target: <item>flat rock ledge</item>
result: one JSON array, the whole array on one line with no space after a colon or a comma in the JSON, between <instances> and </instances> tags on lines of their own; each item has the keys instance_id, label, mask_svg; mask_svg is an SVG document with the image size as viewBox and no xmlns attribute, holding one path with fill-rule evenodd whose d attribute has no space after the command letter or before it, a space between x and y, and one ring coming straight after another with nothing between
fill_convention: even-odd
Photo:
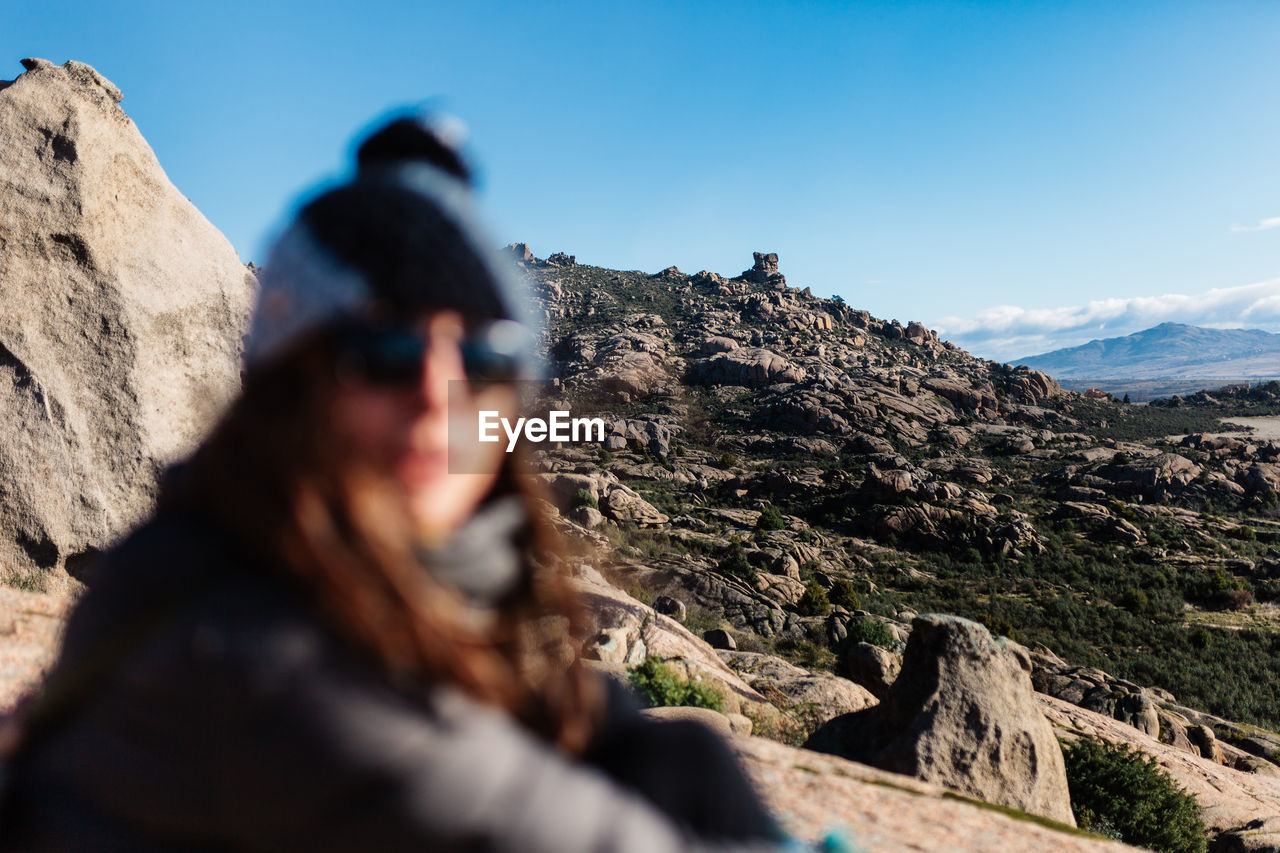
<instances>
[{"instance_id":1,"label":"flat rock ledge","mask_svg":"<svg viewBox=\"0 0 1280 853\"><path fill-rule=\"evenodd\" d=\"M907 851L962 853L1048 851L1067 853L1136 851L1140 849L1097 837L1049 820L977 802L939 786L828 755L790 747L758 737L737 737L731 741L747 771L772 809L794 836L816 841L838 830L858 849L867 853L900 853Z\"/></svg>"}]
</instances>

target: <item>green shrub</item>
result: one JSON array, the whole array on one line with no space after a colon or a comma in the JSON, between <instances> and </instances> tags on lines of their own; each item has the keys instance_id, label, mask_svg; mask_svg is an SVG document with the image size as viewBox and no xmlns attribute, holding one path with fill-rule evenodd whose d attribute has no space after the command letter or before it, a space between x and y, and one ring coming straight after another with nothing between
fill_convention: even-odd
<instances>
[{"instance_id":1,"label":"green shrub","mask_svg":"<svg viewBox=\"0 0 1280 853\"><path fill-rule=\"evenodd\" d=\"M1204 853L1207 849L1206 831L1195 799L1176 785L1151 757L1122 745L1109 744L1092 738L1083 738L1072 744L1063 744L1072 809L1080 828L1098 831L1128 843L1164 853Z\"/></svg>"},{"instance_id":2,"label":"green shrub","mask_svg":"<svg viewBox=\"0 0 1280 853\"><path fill-rule=\"evenodd\" d=\"M756 524L756 529L765 531L780 530L786 528L786 522L780 511L771 505L767 505L762 510Z\"/></svg>"},{"instance_id":3,"label":"green shrub","mask_svg":"<svg viewBox=\"0 0 1280 853\"><path fill-rule=\"evenodd\" d=\"M1270 579L1266 579L1255 584L1254 593L1256 597L1259 601L1273 601L1280 600L1280 580Z\"/></svg>"},{"instance_id":4,"label":"green shrub","mask_svg":"<svg viewBox=\"0 0 1280 853\"><path fill-rule=\"evenodd\" d=\"M1226 572L1220 566L1210 570L1196 571L1189 576L1184 586L1183 593L1187 600L1199 603L1211 608L1239 609L1252 599L1251 586L1248 582Z\"/></svg>"},{"instance_id":5,"label":"green shrub","mask_svg":"<svg viewBox=\"0 0 1280 853\"><path fill-rule=\"evenodd\" d=\"M595 495L585 488L579 488L572 502L572 507L589 507L595 510L599 508L598 501Z\"/></svg>"},{"instance_id":6,"label":"green shrub","mask_svg":"<svg viewBox=\"0 0 1280 853\"><path fill-rule=\"evenodd\" d=\"M724 696L713 687L684 679L654 656L648 658L629 672L629 683L648 707L671 706L690 706L722 711L724 706Z\"/></svg>"},{"instance_id":7,"label":"green shrub","mask_svg":"<svg viewBox=\"0 0 1280 853\"><path fill-rule=\"evenodd\" d=\"M841 606L850 610L855 610L861 608L861 601L852 582L842 578L836 580L827 595L831 604Z\"/></svg>"},{"instance_id":8,"label":"green shrub","mask_svg":"<svg viewBox=\"0 0 1280 853\"><path fill-rule=\"evenodd\" d=\"M850 624L848 630L848 642L855 644L859 642L864 642L878 646L888 646L895 642L895 637L885 623L877 619L863 618Z\"/></svg>"},{"instance_id":9,"label":"green shrub","mask_svg":"<svg viewBox=\"0 0 1280 853\"><path fill-rule=\"evenodd\" d=\"M1145 591L1138 587L1133 586L1128 588L1123 592L1118 601L1119 606L1136 613L1144 612L1149 607L1150 601L1150 597Z\"/></svg>"},{"instance_id":10,"label":"green shrub","mask_svg":"<svg viewBox=\"0 0 1280 853\"><path fill-rule=\"evenodd\" d=\"M758 578L758 570L747 558L746 554L741 541L733 539L726 555L719 561L718 569L721 573L739 578L754 586Z\"/></svg>"},{"instance_id":11,"label":"green shrub","mask_svg":"<svg viewBox=\"0 0 1280 853\"><path fill-rule=\"evenodd\" d=\"M978 621L986 627L993 636L1004 636L1016 642L1021 635L1008 619L988 612L979 615Z\"/></svg>"},{"instance_id":12,"label":"green shrub","mask_svg":"<svg viewBox=\"0 0 1280 853\"><path fill-rule=\"evenodd\" d=\"M809 581L805 586L804 593L797 603L797 608L800 613L810 616L826 616L831 610L832 605L827 593L816 581Z\"/></svg>"}]
</instances>

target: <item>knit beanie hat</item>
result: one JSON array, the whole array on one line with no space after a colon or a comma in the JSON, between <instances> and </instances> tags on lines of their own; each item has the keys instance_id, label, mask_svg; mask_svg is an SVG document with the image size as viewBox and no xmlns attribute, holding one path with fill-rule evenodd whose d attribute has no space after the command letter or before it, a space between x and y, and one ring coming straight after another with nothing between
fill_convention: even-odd
<instances>
[{"instance_id":1,"label":"knit beanie hat","mask_svg":"<svg viewBox=\"0 0 1280 853\"><path fill-rule=\"evenodd\" d=\"M456 310L471 324L501 319L518 321L519 326L503 324L502 344L517 358L519 379L539 379L542 370L533 350L537 328L526 287L513 263L488 239L476 213L470 171L459 152L454 125L433 116L399 116L372 133L358 148L356 176L310 200L274 243L264 269L244 359L250 369L285 350L304 335L348 319L375 317L408 322L434 310Z\"/></svg>"}]
</instances>

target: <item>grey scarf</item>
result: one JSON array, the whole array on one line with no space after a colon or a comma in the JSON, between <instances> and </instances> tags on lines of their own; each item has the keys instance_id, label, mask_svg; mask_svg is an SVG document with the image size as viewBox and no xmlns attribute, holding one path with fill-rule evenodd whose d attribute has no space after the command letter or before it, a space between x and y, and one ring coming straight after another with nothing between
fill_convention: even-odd
<instances>
[{"instance_id":1,"label":"grey scarf","mask_svg":"<svg viewBox=\"0 0 1280 853\"><path fill-rule=\"evenodd\" d=\"M490 608L515 589L519 581L523 563L521 549L514 539L528 520L522 496L507 495L483 504L452 536L444 545L437 547L422 547L418 549L419 558L435 580L459 592L475 607Z\"/></svg>"}]
</instances>

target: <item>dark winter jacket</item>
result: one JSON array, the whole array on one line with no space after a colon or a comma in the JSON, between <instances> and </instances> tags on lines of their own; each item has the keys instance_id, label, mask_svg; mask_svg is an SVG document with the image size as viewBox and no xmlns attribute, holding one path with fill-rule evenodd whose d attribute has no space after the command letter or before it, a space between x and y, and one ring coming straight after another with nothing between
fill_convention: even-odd
<instances>
[{"instance_id":1,"label":"dark winter jacket","mask_svg":"<svg viewBox=\"0 0 1280 853\"><path fill-rule=\"evenodd\" d=\"M508 851L662 853L701 850L775 850L773 825L722 741L699 726L645 720L622 690L613 689L609 722L583 760L573 761L515 725L508 716L442 686L417 699L386 682L317 618L290 583L276 576L204 519L166 510L108 554L70 620L51 684L110 662L100 684L49 732L36 738L14 766L0 834L0 849L34 851Z\"/></svg>"}]
</instances>

